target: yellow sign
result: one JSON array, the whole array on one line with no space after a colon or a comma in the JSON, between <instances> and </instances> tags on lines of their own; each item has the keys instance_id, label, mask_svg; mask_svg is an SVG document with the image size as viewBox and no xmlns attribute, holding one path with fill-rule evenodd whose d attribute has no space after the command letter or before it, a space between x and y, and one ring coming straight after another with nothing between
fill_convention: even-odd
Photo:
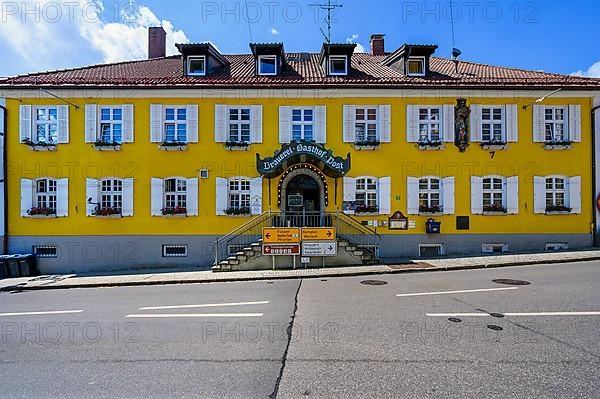
<instances>
[{"instance_id":1,"label":"yellow sign","mask_svg":"<svg viewBox=\"0 0 600 399\"><path fill-rule=\"evenodd\" d=\"M336 232L335 228L302 228L302 241L330 241L336 239Z\"/></svg>"},{"instance_id":2,"label":"yellow sign","mask_svg":"<svg viewBox=\"0 0 600 399\"><path fill-rule=\"evenodd\" d=\"M263 228L263 243L268 244L279 244L300 243L300 228Z\"/></svg>"}]
</instances>

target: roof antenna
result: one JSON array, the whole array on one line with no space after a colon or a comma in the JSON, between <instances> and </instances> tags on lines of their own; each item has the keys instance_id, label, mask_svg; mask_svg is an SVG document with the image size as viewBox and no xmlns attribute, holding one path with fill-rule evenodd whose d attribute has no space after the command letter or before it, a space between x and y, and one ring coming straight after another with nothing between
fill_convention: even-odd
<instances>
[{"instance_id":1,"label":"roof antenna","mask_svg":"<svg viewBox=\"0 0 600 399\"><path fill-rule=\"evenodd\" d=\"M320 27L320 31L324 37L327 44L331 44L331 21L332 11L333 11L344 6L341 4L332 4L330 0L328 0L326 4L322 3L309 4L309 7L318 7L323 10L327 11L327 16L324 21L327 26L327 33Z\"/></svg>"},{"instance_id":2,"label":"roof antenna","mask_svg":"<svg viewBox=\"0 0 600 399\"><path fill-rule=\"evenodd\" d=\"M246 17L247 22L248 26L249 33L250 39L250 43L253 43L252 27L251 26L249 15L248 13L249 13L248 7L247 0L243 0L245 1Z\"/></svg>"},{"instance_id":3,"label":"roof antenna","mask_svg":"<svg viewBox=\"0 0 600 399\"><path fill-rule=\"evenodd\" d=\"M456 49L455 40L454 20L453 9L453 2L454 1L450 0L451 25L452 37L452 61L454 62L455 66L455 70L457 74L460 74L458 67L458 62L459 64L458 58L462 53L457 47Z\"/></svg>"}]
</instances>

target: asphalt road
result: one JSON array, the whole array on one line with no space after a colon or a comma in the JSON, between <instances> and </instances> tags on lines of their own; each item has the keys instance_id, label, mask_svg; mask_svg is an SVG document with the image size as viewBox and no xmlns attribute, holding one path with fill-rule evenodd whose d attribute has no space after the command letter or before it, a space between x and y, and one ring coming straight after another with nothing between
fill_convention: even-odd
<instances>
[{"instance_id":1,"label":"asphalt road","mask_svg":"<svg viewBox=\"0 0 600 399\"><path fill-rule=\"evenodd\" d=\"M419 398L487 397L600 397L600 262L518 267L497 269L321 279L65 290L0 293L0 398L93 398L284 397L395 397ZM492 279L520 279L532 284L519 286L492 283ZM364 280L384 281L385 285L361 285ZM59 312L46 315L32 312Z\"/></svg>"}]
</instances>

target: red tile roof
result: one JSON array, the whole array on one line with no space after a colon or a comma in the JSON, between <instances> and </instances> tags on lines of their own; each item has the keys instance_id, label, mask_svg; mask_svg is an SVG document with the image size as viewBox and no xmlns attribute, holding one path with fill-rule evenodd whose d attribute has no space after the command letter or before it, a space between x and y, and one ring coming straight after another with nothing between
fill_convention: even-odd
<instances>
[{"instance_id":1,"label":"red tile roof","mask_svg":"<svg viewBox=\"0 0 600 399\"><path fill-rule=\"evenodd\" d=\"M430 64L431 74L426 77L408 77L381 63L386 56L374 56L359 52L352 57L352 67L348 76L325 76L318 60L319 53L286 53L287 67L280 76L256 76L254 72L254 59L251 54L223 56L230 64L207 77L184 76L181 56L176 56L147 60L98 65L65 70L37 73L0 79L0 88L5 87L115 86L124 87L166 87L228 88L245 87L280 88L287 87L323 87L356 88L370 87L395 88L426 88L430 87L461 88L510 88L561 87L565 89L600 89L600 79L588 78L486 65L463 61L458 62L458 74L452 60L432 56Z\"/></svg>"}]
</instances>

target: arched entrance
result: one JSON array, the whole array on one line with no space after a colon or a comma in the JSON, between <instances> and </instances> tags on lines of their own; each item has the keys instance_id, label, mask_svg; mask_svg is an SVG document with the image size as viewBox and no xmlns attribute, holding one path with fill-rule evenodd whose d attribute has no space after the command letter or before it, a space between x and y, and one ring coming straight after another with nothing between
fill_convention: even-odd
<instances>
[{"instance_id":1,"label":"arched entrance","mask_svg":"<svg viewBox=\"0 0 600 399\"><path fill-rule=\"evenodd\" d=\"M285 172L282 177L280 183L280 194L279 203L285 225L292 227L314 227L323 225L327 202L327 183L323 175L314 170L314 167L308 166L304 167L297 165Z\"/></svg>"}]
</instances>

